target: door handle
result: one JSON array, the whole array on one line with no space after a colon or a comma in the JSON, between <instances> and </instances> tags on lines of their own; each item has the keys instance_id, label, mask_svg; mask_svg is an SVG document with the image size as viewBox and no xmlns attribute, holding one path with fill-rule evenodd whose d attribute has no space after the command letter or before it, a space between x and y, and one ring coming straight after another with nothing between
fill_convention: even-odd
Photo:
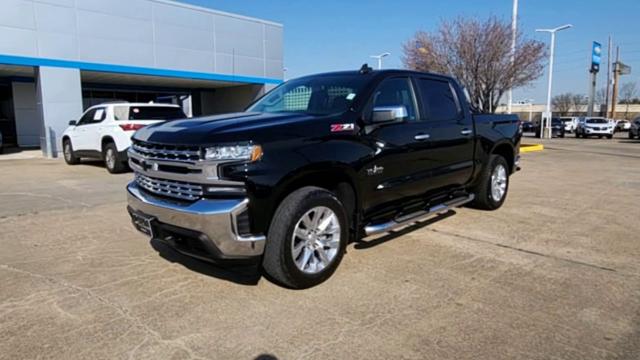
<instances>
[{"instance_id":1,"label":"door handle","mask_svg":"<svg viewBox=\"0 0 640 360\"><path fill-rule=\"evenodd\" d=\"M472 134L472 130L468 129L463 129L461 132L462 135L466 136Z\"/></svg>"},{"instance_id":2,"label":"door handle","mask_svg":"<svg viewBox=\"0 0 640 360\"><path fill-rule=\"evenodd\" d=\"M428 134L418 134L414 136L415 141L416 140L426 140L430 138L430 135Z\"/></svg>"}]
</instances>

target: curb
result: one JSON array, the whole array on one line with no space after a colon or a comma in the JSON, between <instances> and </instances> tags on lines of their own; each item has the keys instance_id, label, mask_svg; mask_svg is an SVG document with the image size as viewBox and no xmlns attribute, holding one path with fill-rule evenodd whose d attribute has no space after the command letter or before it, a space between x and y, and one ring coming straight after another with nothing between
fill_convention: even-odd
<instances>
[{"instance_id":1,"label":"curb","mask_svg":"<svg viewBox=\"0 0 640 360\"><path fill-rule=\"evenodd\" d=\"M524 153L541 151L544 150L544 146L541 144L521 144L520 149L520 153Z\"/></svg>"}]
</instances>

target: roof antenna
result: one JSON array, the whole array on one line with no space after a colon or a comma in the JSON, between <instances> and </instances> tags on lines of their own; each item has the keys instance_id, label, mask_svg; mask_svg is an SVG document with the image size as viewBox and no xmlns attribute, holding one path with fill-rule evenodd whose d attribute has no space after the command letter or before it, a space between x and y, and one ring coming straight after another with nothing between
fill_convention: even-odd
<instances>
[{"instance_id":1,"label":"roof antenna","mask_svg":"<svg viewBox=\"0 0 640 360\"><path fill-rule=\"evenodd\" d=\"M367 63L364 63L360 69L359 72L361 74L366 74L372 71L373 69L370 67L369 67Z\"/></svg>"}]
</instances>

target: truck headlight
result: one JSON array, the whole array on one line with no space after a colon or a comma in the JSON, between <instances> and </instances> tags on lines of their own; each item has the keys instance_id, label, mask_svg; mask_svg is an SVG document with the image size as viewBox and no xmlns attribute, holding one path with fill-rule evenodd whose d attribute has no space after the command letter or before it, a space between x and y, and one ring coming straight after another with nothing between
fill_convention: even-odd
<instances>
[{"instance_id":1,"label":"truck headlight","mask_svg":"<svg viewBox=\"0 0 640 360\"><path fill-rule=\"evenodd\" d=\"M259 160L263 154L261 146L257 145L233 145L229 146L222 146L210 147L205 149L205 160L214 160L218 161L223 160L240 160L251 161L251 162Z\"/></svg>"}]
</instances>

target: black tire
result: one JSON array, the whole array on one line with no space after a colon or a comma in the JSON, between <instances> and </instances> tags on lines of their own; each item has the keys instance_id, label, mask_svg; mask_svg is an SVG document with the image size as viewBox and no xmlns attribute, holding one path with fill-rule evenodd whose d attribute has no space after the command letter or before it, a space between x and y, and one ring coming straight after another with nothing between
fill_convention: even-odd
<instances>
[{"instance_id":1,"label":"black tire","mask_svg":"<svg viewBox=\"0 0 640 360\"><path fill-rule=\"evenodd\" d=\"M634 139L634 136L632 132L630 130L628 133L628 138L630 139Z\"/></svg>"},{"instance_id":2,"label":"black tire","mask_svg":"<svg viewBox=\"0 0 640 360\"><path fill-rule=\"evenodd\" d=\"M266 246L262 265L267 274L276 282L289 288L298 289L308 288L322 283L332 275L341 261L347 245L349 233L349 225L348 218L345 208L334 194L324 189L316 187L304 187L289 194L279 205L272 219L268 233ZM305 273L297 267L292 253L293 241L293 233L298 222L309 210L319 206L327 207L335 213L340 226L340 236L338 250L330 264L315 274Z\"/></svg>"},{"instance_id":3,"label":"black tire","mask_svg":"<svg viewBox=\"0 0 640 360\"><path fill-rule=\"evenodd\" d=\"M65 162L69 165L75 165L79 163L80 162L80 158L76 156L71 142L68 138L63 141L63 155Z\"/></svg>"},{"instance_id":4,"label":"black tire","mask_svg":"<svg viewBox=\"0 0 640 360\"><path fill-rule=\"evenodd\" d=\"M576 130L575 135L575 137L578 138L580 137L580 135Z\"/></svg>"},{"instance_id":5,"label":"black tire","mask_svg":"<svg viewBox=\"0 0 640 360\"><path fill-rule=\"evenodd\" d=\"M119 159L118 155L118 151L114 143L107 143L103 149L103 159L105 163L105 166L109 173L115 174L125 172L127 169L127 164Z\"/></svg>"},{"instance_id":6,"label":"black tire","mask_svg":"<svg viewBox=\"0 0 640 360\"><path fill-rule=\"evenodd\" d=\"M489 161L489 165L485 167L482 171L480 179L473 191L475 195L475 199L471 204L472 207L485 210L495 210L501 207L505 200L508 194L509 184L509 167L504 157L497 155L491 155ZM491 186L492 186L491 179L493 172L499 165L503 166L506 171L506 186L501 199L494 199L492 195Z\"/></svg>"},{"instance_id":7,"label":"black tire","mask_svg":"<svg viewBox=\"0 0 640 360\"><path fill-rule=\"evenodd\" d=\"M601 139L604 137L601 135L599 135L598 138Z\"/></svg>"},{"instance_id":8,"label":"black tire","mask_svg":"<svg viewBox=\"0 0 640 360\"><path fill-rule=\"evenodd\" d=\"M565 137L565 133L563 132L562 131L559 135L560 138L564 138Z\"/></svg>"},{"instance_id":9,"label":"black tire","mask_svg":"<svg viewBox=\"0 0 640 360\"><path fill-rule=\"evenodd\" d=\"M606 135L607 139L612 139L613 137L613 135L607 135L607 137Z\"/></svg>"}]
</instances>

